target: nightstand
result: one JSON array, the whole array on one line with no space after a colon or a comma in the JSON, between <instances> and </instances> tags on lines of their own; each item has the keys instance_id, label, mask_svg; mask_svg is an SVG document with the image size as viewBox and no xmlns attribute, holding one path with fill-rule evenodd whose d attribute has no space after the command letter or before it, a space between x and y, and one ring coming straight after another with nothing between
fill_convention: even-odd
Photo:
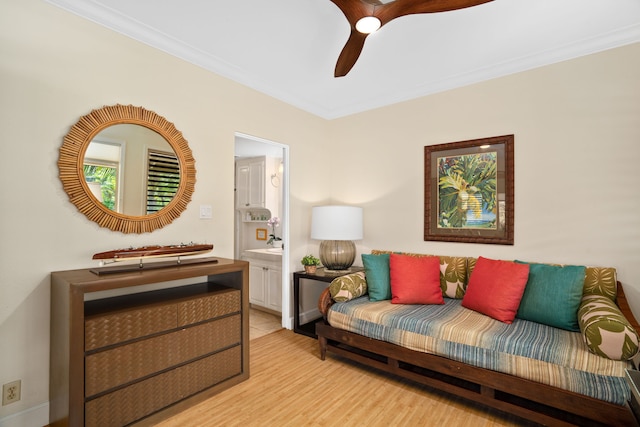
<instances>
[{"instance_id":1,"label":"nightstand","mask_svg":"<svg viewBox=\"0 0 640 427\"><path fill-rule=\"evenodd\" d=\"M299 317L300 313L300 308L299 304L300 296L300 280L304 279L330 283L337 277L343 276L347 274L364 271L364 268L360 267L351 267L349 272L339 272L335 273L331 272L327 272L322 268L318 268L315 274L309 274L304 271L293 272L294 284L293 283L294 296L294 332L316 338L315 329L315 323L322 318L318 318L301 325Z\"/></svg>"}]
</instances>

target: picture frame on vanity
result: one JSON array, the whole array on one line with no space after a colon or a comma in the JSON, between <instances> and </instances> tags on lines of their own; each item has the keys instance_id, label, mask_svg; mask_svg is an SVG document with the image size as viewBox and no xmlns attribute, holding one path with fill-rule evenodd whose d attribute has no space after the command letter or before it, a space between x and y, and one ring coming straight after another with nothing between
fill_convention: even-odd
<instances>
[{"instance_id":1,"label":"picture frame on vanity","mask_svg":"<svg viewBox=\"0 0 640 427\"><path fill-rule=\"evenodd\" d=\"M424 241L438 241L514 245L514 134L494 137L424 146Z\"/></svg>"},{"instance_id":2,"label":"picture frame on vanity","mask_svg":"<svg viewBox=\"0 0 640 427\"><path fill-rule=\"evenodd\" d=\"M268 230L263 228L259 228L257 229L256 230L256 240L261 240L265 241L267 240L267 236Z\"/></svg>"}]
</instances>

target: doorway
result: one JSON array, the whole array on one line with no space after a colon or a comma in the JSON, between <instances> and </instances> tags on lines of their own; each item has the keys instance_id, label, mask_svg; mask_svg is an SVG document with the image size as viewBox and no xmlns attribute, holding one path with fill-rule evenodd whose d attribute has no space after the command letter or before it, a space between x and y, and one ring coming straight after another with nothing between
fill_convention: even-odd
<instances>
[{"instance_id":1,"label":"doorway","mask_svg":"<svg viewBox=\"0 0 640 427\"><path fill-rule=\"evenodd\" d=\"M290 306L289 227L289 146L247 134L236 133L234 143L235 166L234 171L235 194L234 209L234 255L236 259L242 259L250 262L250 278L249 295L252 311L259 310L279 317L281 327L292 329L292 319ZM261 319L265 316L254 316Z\"/></svg>"}]
</instances>

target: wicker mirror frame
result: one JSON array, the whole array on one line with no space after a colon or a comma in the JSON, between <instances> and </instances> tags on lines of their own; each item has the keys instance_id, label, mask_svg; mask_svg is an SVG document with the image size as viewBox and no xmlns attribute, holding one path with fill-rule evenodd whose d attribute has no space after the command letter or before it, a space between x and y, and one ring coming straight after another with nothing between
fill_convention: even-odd
<instances>
[{"instance_id":1,"label":"wicker mirror frame","mask_svg":"<svg viewBox=\"0 0 640 427\"><path fill-rule=\"evenodd\" d=\"M124 233L146 233L164 227L180 216L190 201L194 190L196 178L195 161L187 142L173 124L154 112L140 107L120 105L113 105L96 109L81 117L64 138L59 154L58 166L60 179L71 203L90 220L105 228ZM146 127L158 133L170 144L177 156L180 167L180 182L178 190L172 201L158 212L142 216L127 215L110 210L94 197L85 181L83 167L85 153L89 144L98 133L108 127L117 124L134 124Z\"/></svg>"}]
</instances>

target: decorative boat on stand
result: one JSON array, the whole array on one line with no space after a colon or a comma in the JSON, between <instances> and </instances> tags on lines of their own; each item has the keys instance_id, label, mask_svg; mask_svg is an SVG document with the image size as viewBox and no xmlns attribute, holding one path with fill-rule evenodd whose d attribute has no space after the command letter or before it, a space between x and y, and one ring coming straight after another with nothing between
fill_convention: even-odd
<instances>
[{"instance_id":1,"label":"decorative boat on stand","mask_svg":"<svg viewBox=\"0 0 640 427\"><path fill-rule=\"evenodd\" d=\"M157 245L145 246L134 248L118 249L94 254L92 259L99 260L101 266L107 263L112 263L120 261L126 261L139 260L138 265L132 264L121 267L103 267L90 270L99 275L104 274L124 272L144 268L143 260L150 258L171 257L177 257L177 261L147 264L146 268L161 268L189 263L214 262L218 261L213 258L200 258L186 261L182 261L180 257L203 254L209 252L213 249L213 244L198 244L192 242L188 244L181 243L176 245L161 246Z\"/></svg>"},{"instance_id":2,"label":"decorative boat on stand","mask_svg":"<svg viewBox=\"0 0 640 427\"><path fill-rule=\"evenodd\" d=\"M159 246L160 245L146 246L135 248L131 247L126 249L118 249L94 254L92 259L105 260L111 260L115 261L147 258L156 257L177 257L200 254L210 252L213 248L213 244L198 244L192 243L186 244L182 243L177 245Z\"/></svg>"}]
</instances>

